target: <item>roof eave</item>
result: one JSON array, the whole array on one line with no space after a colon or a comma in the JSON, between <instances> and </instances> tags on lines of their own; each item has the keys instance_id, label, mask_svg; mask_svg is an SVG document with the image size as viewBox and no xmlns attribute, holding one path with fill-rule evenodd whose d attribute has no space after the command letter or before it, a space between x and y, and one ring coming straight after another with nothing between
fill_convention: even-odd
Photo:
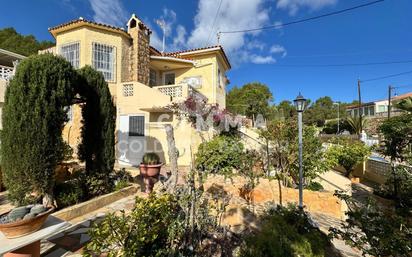
<instances>
[{"instance_id":1,"label":"roof eave","mask_svg":"<svg viewBox=\"0 0 412 257\"><path fill-rule=\"evenodd\" d=\"M225 62L227 66L227 69L231 69L231 65L229 60L225 52L221 46L216 46L216 47L205 49L184 52L177 54L182 56L185 55L193 55L206 53L211 52L219 52L222 56L222 58Z\"/></svg>"}]
</instances>

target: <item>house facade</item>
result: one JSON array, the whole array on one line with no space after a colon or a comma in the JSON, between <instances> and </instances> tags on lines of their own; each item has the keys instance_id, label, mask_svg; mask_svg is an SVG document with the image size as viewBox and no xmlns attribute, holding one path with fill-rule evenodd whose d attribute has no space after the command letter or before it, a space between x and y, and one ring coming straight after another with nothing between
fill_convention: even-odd
<instances>
[{"instance_id":1,"label":"house facade","mask_svg":"<svg viewBox=\"0 0 412 257\"><path fill-rule=\"evenodd\" d=\"M215 46L175 52L163 53L150 46L150 40L151 30L133 14L127 24L127 30L103 24L93 22L80 18L49 29L56 41L56 46L40 52L50 52L62 56L76 68L89 65L102 73L108 84L117 110L116 131L116 158L120 165L137 166L141 161L143 154L148 151L157 152L163 162L168 163L165 125L170 124L174 126L176 145L179 151L178 164L183 165L189 165L193 152L204 138L211 136L211 131L196 132L188 122L179 120L165 107L174 102L182 101L191 95L197 99L203 99L212 104L218 104L220 108L225 108L225 96L227 80L225 74L230 68L230 63L222 47ZM63 135L64 139L75 149L80 139L81 119L80 105L73 105L69 111L69 121L64 128Z\"/></svg>"},{"instance_id":2,"label":"house facade","mask_svg":"<svg viewBox=\"0 0 412 257\"><path fill-rule=\"evenodd\" d=\"M383 100L378 100L371 102L361 104L360 109L358 105L350 105L346 107L346 111L349 116L354 117L358 117L359 113L359 109L364 117L386 117L388 114L389 99ZM412 92L392 97L391 99L392 103L394 103L401 100L412 96ZM398 115L403 112L391 104L391 115L394 116Z\"/></svg>"}]
</instances>

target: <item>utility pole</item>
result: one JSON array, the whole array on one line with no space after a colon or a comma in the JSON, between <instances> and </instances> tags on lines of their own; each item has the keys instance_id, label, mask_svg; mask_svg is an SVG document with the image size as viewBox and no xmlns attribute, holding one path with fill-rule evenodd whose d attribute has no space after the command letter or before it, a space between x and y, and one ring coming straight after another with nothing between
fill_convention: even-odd
<instances>
[{"instance_id":1,"label":"utility pole","mask_svg":"<svg viewBox=\"0 0 412 257\"><path fill-rule=\"evenodd\" d=\"M220 45L220 40L221 34L220 30L217 34L217 45Z\"/></svg>"},{"instance_id":2,"label":"utility pole","mask_svg":"<svg viewBox=\"0 0 412 257\"><path fill-rule=\"evenodd\" d=\"M359 135L361 134L363 129L362 122L362 117L363 111L362 111L361 94L361 86L360 82L361 82L359 78L358 80L358 102L359 100L358 109L359 125L360 128Z\"/></svg>"},{"instance_id":3,"label":"utility pole","mask_svg":"<svg viewBox=\"0 0 412 257\"><path fill-rule=\"evenodd\" d=\"M388 91L388 119L390 119L391 111L391 103L392 93L393 87L390 85L389 84Z\"/></svg>"}]
</instances>

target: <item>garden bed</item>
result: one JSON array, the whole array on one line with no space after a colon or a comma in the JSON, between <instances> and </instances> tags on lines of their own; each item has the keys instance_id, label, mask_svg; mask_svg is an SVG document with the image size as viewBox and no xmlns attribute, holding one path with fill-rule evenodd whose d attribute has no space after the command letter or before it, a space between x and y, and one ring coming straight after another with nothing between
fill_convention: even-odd
<instances>
[{"instance_id":1,"label":"garden bed","mask_svg":"<svg viewBox=\"0 0 412 257\"><path fill-rule=\"evenodd\" d=\"M52 215L65 221L69 221L75 218L96 210L105 206L120 199L136 193L140 187L137 185L133 185L126 187L117 191L104 195L100 196L84 202L65 208L54 213Z\"/></svg>"}]
</instances>

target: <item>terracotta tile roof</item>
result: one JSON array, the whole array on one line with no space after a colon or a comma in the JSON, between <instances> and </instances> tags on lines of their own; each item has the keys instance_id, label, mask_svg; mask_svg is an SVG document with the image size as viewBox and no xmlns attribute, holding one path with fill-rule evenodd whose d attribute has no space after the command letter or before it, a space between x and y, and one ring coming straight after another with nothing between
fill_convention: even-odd
<instances>
[{"instance_id":1,"label":"terracotta tile roof","mask_svg":"<svg viewBox=\"0 0 412 257\"><path fill-rule=\"evenodd\" d=\"M154 47L152 46L150 46L150 51L151 55L160 56L162 55L162 53Z\"/></svg>"},{"instance_id":2,"label":"terracotta tile roof","mask_svg":"<svg viewBox=\"0 0 412 257\"><path fill-rule=\"evenodd\" d=\"M110 25L87 20L81 17L80 18L52 27L48 29L51 34L55 30L57 30L74 24L81 23L88 24L100 27L114 31L120 32L121 33L129 37L131 37L130 36L125 29ZM139 25L146 29L151 33L151 32L150 28L146 26L143 22L140 22Z\"/></svg>"},{"instance_id":3,"label":"terracotta tile roof","mask_svg":"<svg viewBox=\"0 0 412 257\"><path fill-rule=\"evenodd\" d=\"M182 54L187 54L191 52L193 52L205 50L211 49L218 48L221 50L223 57L227 63L230 69L231 66L228 58L222 46L220 45L215 45L213 46L204 47L200 48L190 49L178 51L166 53L163 54L166 56L172 56L177 57Z\"/></svg>"},{"instance_id":4,"label":"terracotta tile roof","mask_svg":"<svg viewBox=\"0 0 412 257\"><path fill-rule=\"evenodd\" d=\"M183 53L198 51L202 50L211 49L219 47L222 48L220 45L213 45L215 46L210 46L199 48L189 49L183 50L172 52L165 53L165 55L177 55Z\"/></svg>"},{"instance_id":5,"label":"terracotta tile roof","mask_svg":"<svg viewBox=\"0 0 412 257\"><path fill-rule=\"evenodd\" d=\"M92 21L87 20L81 17L77 18L79 19L72 20L62 24L52 27L48 29L50 31L65 27L73 24L80 23L86 23L95 25L100 26L114 30L122 31L123 32L127 32L122 28L102 23L99 23Z\"/></svg>"},{"instance_id":6,"label":"terracotta tile roof","mask_svg":"<svg viewBox=\"0 0 412 257\"><path fill-rule=\"evenodd\" d=\"M392 99L395 100L401 100L405 98L412 97L412 92L408 92L410 93L407 93L393 97Z\"/></svg>"}]
</instances>

